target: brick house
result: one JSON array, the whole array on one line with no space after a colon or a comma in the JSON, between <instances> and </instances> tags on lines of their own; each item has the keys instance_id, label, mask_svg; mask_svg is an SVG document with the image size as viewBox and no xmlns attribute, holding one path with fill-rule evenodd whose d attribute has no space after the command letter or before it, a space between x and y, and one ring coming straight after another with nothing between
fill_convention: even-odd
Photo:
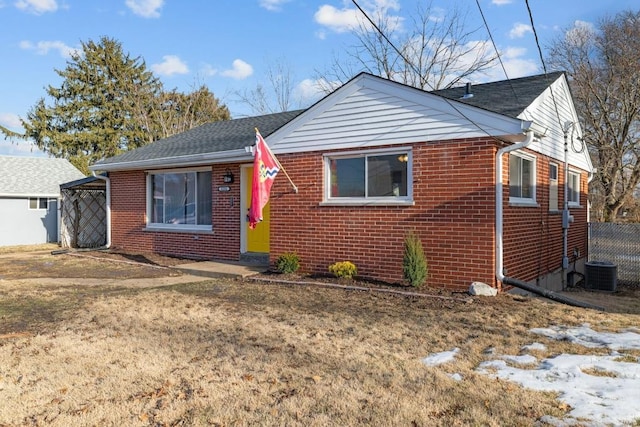
<instances>
[{"instance_id":1,"label":"brick house","mask_svg":"<svg viewBox=\"0 0 640 427\"><path fill-rule=\"evenodd\" d=\"M402 282L403 237L412 229L421 238L429 264L429 286L464 289L474 280L500 287L505 275L550 289L562 289L569 271L582 269L587 256L587 189L593 166L580 138L581 132L565 74L556 73L431 92L427 92L363 73L306 110L211 123L97 163L91 169L108 172L110 181L111 245L131 251L145 251L207 259L238 260L255 253L269 254L272 263L283 252L297 252L305 272L325 272L334 261L351 260L356 264L360 275L392 282ZM251 231L246 224L253 157L248 149L253 143L257 126L295 185L297 193L282 172L276 177L264 221Z\"/></svg>"}]
</instances>

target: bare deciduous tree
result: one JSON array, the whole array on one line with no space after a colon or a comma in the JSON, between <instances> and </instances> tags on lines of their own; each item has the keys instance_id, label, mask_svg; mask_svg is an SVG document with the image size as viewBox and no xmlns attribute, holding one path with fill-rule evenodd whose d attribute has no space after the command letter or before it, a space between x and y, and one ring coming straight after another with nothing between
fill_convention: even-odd
<instances>
[{"instance_id":1,"label":"bare deciduous tree","mask_svg":"<svg viewBox=\"0 0 640 427\"><path fill-rule=\"evenodd\" d=\"M474 74L480 74L494 65L498 57L485 38L476 38L479 28L468 30L467 14L454 6L442 14L430 4L419 4L411 19L411 27L405 31L398 31L398 19L391 19L383 12L375 12L371 18L380 31L375 30L364 16L354 32L358 42L346 52L348 60L335 57L329 71L319 72L326 81L338 81L344 83L358 72L363 71L422 89L433 90L454 86ZM324 88L328 91L334 90L334 86ZM400 52L395 50L394 45Z\"/></svg>"},{"instance_id":2,"label":"bare deciduous tree","mask_svg":"<svg viewBox=\"0 0 640 427\"><path fill-rule=\"evenodd\" d=\"M254 89L246 89L234 92L238 102L249 107L253 114L260 115L286 111L297 108L298 103L293 99L294 89L294 78L291 65L282 58L280 58L268 64L266 77L267 81L265 87L265 83L258 83Z\"/></svg>"},{"instance_id":3,"label":"bare deciduous tree","mask_svg":"<svg viewBox=\"0 0 640 427\"><path fill-rule=\"evenodd\" d=\"M561 38L554 40L550 48L550 64L555 68L567 71L571 80L572 91L584 131L584 137L597 170L591 193L595 217L605 221L615 221L621 208L633 201L634 192L640 182L640 74L640 12L625 11L613 17L603 18L596 27L582 23L566 31Z\"/></svg>"}]
</instances>

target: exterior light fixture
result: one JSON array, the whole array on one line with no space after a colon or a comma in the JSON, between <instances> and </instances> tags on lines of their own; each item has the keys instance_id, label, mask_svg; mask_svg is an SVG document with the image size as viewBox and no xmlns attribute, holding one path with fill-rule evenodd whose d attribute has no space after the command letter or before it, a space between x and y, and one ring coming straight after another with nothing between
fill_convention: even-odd
<instances>
[{"instance_id":1,"label":"exterior light fixture","mask_svg":"<svg viewBox=\"0 0 640 427\"><path fill-rule=\"evenodd\" d=\"M228 169L227 169L225 174L223 176L223 182L226 183L233 183L234 181L234 176L232 172Z\"/></svg>"}]
</instances>

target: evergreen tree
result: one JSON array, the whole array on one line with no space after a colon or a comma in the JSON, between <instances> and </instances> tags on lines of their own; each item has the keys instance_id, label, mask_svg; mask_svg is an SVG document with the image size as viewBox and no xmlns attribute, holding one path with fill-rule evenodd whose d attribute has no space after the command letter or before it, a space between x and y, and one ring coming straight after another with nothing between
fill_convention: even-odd
<instances>
[{"instance_id":1,"label":"evergreen tree","mask_svg":"<svg viewBox=\"0 0 640 427\"><path fill-rule=\"evenodd\" d=\"M230 119L229 111L203 86L191 94L182 94L175 91L165 92L161 83L146 67L145 63L140 57L134 58L124 52L119 41L103 36L99 42L83 42L81 51L72 55L65 69L55 71L63 80L60 87L48 86L46 91L52 104L41 98L22 121L25 132L20 138L33 140L37 147L53 156L66 158L84 173L89 173L89 165L105 157L113 156L210 121ZM4 132L6 136L15 137Z\"/></svg>"}]
</instances>

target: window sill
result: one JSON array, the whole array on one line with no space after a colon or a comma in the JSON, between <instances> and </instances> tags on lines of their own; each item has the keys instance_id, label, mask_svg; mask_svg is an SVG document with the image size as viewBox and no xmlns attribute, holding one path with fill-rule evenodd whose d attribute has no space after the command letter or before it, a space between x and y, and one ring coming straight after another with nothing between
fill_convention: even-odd
<instances>
[{"instance_id":1,"label":"window sill","mask_svg":"<svg viewBox=\"0 0 640 427\"><path fill-rule=\"evenodd\" d=\"M527 202L519 201L517 202L509 202L509 206L512 207L539 208L540 206L538 203L534 202Z\"/></svg>"},{"instance_id":2,"label":"window sill","mask_svg":"<svg viewBox=\"0 0 640 427\"><path fill-rule=\"evenodd\" d=\"M172 228L168 227L148 226L142 229L145 232L158 232L179 233L202 234L214 234L213 229L191 228L180 228L174 227Z\"/></svg>"},{"instance_id":3,"label":"window sill","mask_svg":"<svg viewBox=\"0 0 640 427\"><path fill-rule=\"evenodd\" d=\"M331 200L329 201L324 201L319 204L321 206L364 206L362 207L371 206L414 206L415 204L414 200L397 200L399 201L383 200Z\"/></svg>"},{"instance_id":4,"label":"window sill","mask_svg":"<svg viewBox=\"0 0 640 427\"><path fill-rule=\"evenodd\" d=\"M585 207L579 204L569 204L568 208L571 209L581 209Z\"/></svg>"}]
</instances>

